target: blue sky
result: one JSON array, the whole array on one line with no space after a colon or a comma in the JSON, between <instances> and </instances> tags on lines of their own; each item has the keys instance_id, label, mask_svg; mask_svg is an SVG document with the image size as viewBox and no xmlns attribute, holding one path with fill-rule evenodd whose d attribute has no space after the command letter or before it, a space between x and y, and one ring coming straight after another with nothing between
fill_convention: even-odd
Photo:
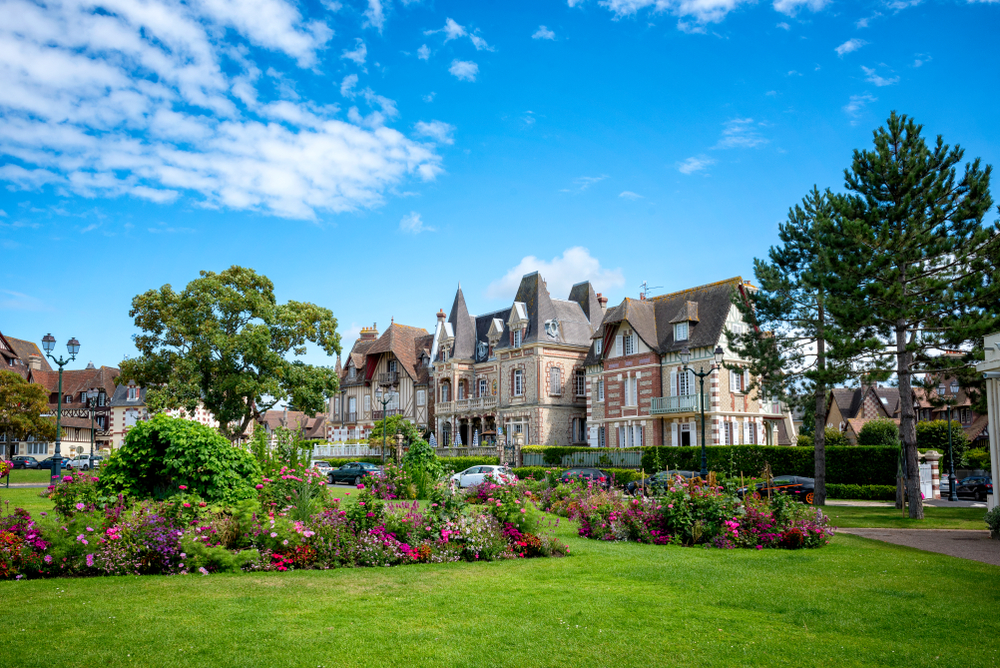
<instances>
[{"instance_id":1,"label":"blue sky","mask_svg":"<svg viewBox=\"0 0 1000 668\"><path fill-rule=\"evenodd\" d=\"M992 45L1000 28L1000 2L886 2L691 0L587 0L486 3L384 0L295 3L282 0L112 0L108 2L0 0L0 273L0 331L22 339L79 337L82 362L113 365L134 352L129 307L133 295L169 283L179 289L204 269L219 271L235 263L252 267L274 280L279 298L312 301L335 311L348 349L361 326L395 320L431 330L437 309L448 309L460 280L473 313L509 305L520 274L540 268L555 296L565 298L571 283L590 278L612 301L638 294L641 281L668 291L752 272L752 261L776 241L777 224L813 184L839 189L853 149L869 146L871 133L895 108L990 164L1000 163L996 117L1000 56ZM309 354L314 363L333 363L323 355Z\"/></svg>"}]
</instances>

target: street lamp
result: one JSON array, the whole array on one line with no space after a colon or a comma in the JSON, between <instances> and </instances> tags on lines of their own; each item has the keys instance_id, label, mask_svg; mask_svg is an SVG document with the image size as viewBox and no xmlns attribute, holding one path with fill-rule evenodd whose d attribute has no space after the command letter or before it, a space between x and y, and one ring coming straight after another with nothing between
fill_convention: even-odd
<instances>
[{"instance_id":1,"label":"street lamp","mask_svg":"<svg viewBox=\"0 0 1000 668\"><path fill-rule=\"evenodd\" d=\"M699 378L700 386L700 394L699 399L701 415L701 468L700 475L702 479L706 479L708 474L707 463L706 438L705 432L706 426L704 392L704 379L713 372L718 369L722 362L724 352L720 345L714 350L714 361L707 372L702 366L697 372L688 366L691 356L690 350L686 347L682 348L679 355L683 365L683 370L692 373Z\"/></svg>"},{"instance_id":2,"label":"street lamp","mask_svg":"<svg viewBox=\"0 0 1000 668\"><path fill-rule=\"evenodd\" d=\"M52 480L61 477L61 407L63 395L63 370L65 365L74 360L80 349L80 342L74 337L67 342L68 360L61 356L57 359L51 354L55 347L56 339L49 333L42 338L43 348L47 356L59 367L58 393L57 400L57 432L55 450L52 468Z\"/></svg>"},{"instance_id":3,"label":"street lamp","mask_svg":"<svg viewBox=\"0 0 1000 668\"><path fill-rule=\"evenodd\" d=\"M392 390L393 384L386 384L378 389L375 396L376 401L382 405L383 419L383 433L382 456L382 464L385 464L386 437L387 423L387 413L386 406L394 400L396 396L396 392Z\"/></svg>"},{"instance_id":4,"label":"street lamp","mask_svg":"<svg viewBox=\"0 0 1000 668\"><path fill-rule=\"evenodd\" d=\"M951 421L952 407L949 403L947 406L947 417L948 439L950 464L949 485L949 502L957 502L959 499L957 495L957 481L955 473L952 438Z\"/></svg>"},{"instance_id":5,"label":"street lamp","mask_svg":"<svg viewBox=\"0 0 1000 668\"><path fill-rule=\"evenodd\" d=\"M90 411L91 423L91 441L89 466L93 467L94 447L95 443L94 428L94 424L95 410L99 394L99 390L96 388L90 388L86 394Z\"/></svg>"}]
</instances>

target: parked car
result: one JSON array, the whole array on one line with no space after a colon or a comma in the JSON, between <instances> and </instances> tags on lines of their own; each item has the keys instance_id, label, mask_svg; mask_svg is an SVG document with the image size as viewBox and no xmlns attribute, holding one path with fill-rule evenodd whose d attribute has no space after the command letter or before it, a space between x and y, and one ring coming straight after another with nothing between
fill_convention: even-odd
<instances>
[{"instance_id":1,"label":"parked car","mask_svg":"<svg viewBox=\"0 0 1000 668\"><path fill-rule=\"evenodd\" d=\"M959 497L970 497L980 501L987 501L987 494L993 494L993 482L991 476L970 476L958 481L956 485L956 492Z\"/></svg>"},{"instance_id":2,"label":"parked car","mask_svg":"<svg viewBox=\"0 0 1000 668\"><path fill-rule=\"evenodd\" d=\"M15 455L11 460L14 469L35 469L39 468L39 463L36 457L24 455Z\"/></svg>"},{"instance_id":3,"label":"parked car","mask_svg":"<svg viewBox=\"0 0 1000 668\"><path fill-rule=\"evenodd\" d=\"M639 494L643 489L647 496L664 493L668 488L670 484L674 482L677 476L690 480L698 476L699 472L684 470L665 470L648 477L643 481L634 481L629 483L626 487L627 493L634 495Z\"/></svg>"},{"instance_id":4,"label":"parked car","mask_svg":"<svg viewBox=\"0 0 1000 668\"><path fill-rule=\"evenodd\" d=\"M333 469L327 474L330 483L335 484L341 482L351 484L361 484L364 477L374 475L381 475L382 469L377 465L365 462L350 462L338 468Z\"/></svg>"},{"instance_id":5,"label":"parked car","mask_svg":"<svg viewBox=\"0 0 1000 668\"><path fill-rule=\"evenodd\" d=\"M741 498L749 492L756 498L766 495L770 495L778 493L791 495L802 503L811 505L814 499L815 479L806 477L786 475L773 477L770 484L762 482L755 485L752 492L746 487L739 490L738 494Z\"/></svg>"},{"instance_id":6,"label":"parked car","mask_svg":"<svg viewBox=\"0 0 1000 668\"><path fill-rule=\"evenodd\" d=\"M565 470L560 476L560 482L565 484L575 480L588 480L594 482L605 489L609 489L611 485L611 476L600 469L583 467L576 467Z\"/></svg>"},{"instance_id":7,"label":"parked car","mask_svg":"<svg viewBox=\"0 0 1000 668\"><path fill-rule=\"evenodd\" d=\"M38 468L43 469L47 469L51 470L53 466L56 459L55 456L51 456L44 459L38 463ZM61 461L60 465L63 469L67 467L67 463L71 460L68 457L62 456L59 458Z\"/></svg>"},{"instance_id":8,"label":"parked car","mask_svg":"<svg viewBox=\"0 0 1000 668\"><path fill-rule=\"evenodd\" d=\"M102 457L96 455L92 456L87 454L78 454L65 463L64 466L75 469L84 470L88 470L99 467Z\"/></svg>"},{"instance_id":9,"label":"parked car","mask_svg":"<svg viewBox=\"0 0 1000 668\"><path fill-rule=\"evenodd\" d=\"M494 465L482 465L470 467L463 471L456 473L451 476L450 480L455 482L461 488L470 487L482 483L488 474L492 475L497 482L504 483L513 482L515 478L510 469L504 466Z\"/></svg>"},{"instance_id":10,"label":"parked car","mask_svg":"<svg viewBox=\"0 0 1000 668\"><path fill-rule=\"evenodd\" d=\"M328 475L333 469L333 468L329 461L325 460L311 460L310 467L318 470L321 474Z\"/></svg>"}]
</instances>

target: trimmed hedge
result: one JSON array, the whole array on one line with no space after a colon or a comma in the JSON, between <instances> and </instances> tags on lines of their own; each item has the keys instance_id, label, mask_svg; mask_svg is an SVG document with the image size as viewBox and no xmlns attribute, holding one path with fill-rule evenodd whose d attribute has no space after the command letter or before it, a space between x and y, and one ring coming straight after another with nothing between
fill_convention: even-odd
<instances>
[{"instance_id":1,"label":"trimmed hedge","mask_svg":"<svg viewBox=\"0 0 1000 668\"><path fill-rule=\"evenodd\" d=\"M439 461L445 469L454 472L460 472L471 466L484 465L498 465L498 457L480 456L461 456L459 457L439 457Z\"/></svg>"},{"instance_id":2,"label":"trimmed hedge","mask_svg":"<svg viewBox=\"0 0 1000 668\"><path fill-rule=\"evenodd\" d=\"M548 470L557 474L560 474L567 469L560 467L549 467L530 466L526 467L516 467L511 470L518 478L525 478L532 476L537 480L543 479ZM640 480L642 476L642 472L629 469L605 468L599 468L613 477L614 485L623 486L635 480Z\"/></svg>"},{"instance_id":3,"label":"trimmed hedge","mask_svg":"<svg viewBox=\"0 0 1000 668\"><path fill-rule=\"evenodd\" d=\"M712 446L707 448L708 469L730 476L758 476L768 462L774 475L793 475L813 477L815 472L814 451L808 448L780 446L740 445L736 446ZM826 482L861 485L892 485L894 490L899 450L895 447L877 446L831 446L826 448ZM698 470L700 466L701 447L672 447L644 448L643 467L648 472L665 469ZM659 453L659 467L655 466L654 450Z\"/></svg>"},{"instance_id":4,"label":"trimmed hedge","mask_svg":"<svg viewBox=\"0 0 1000 668\"><path fill-rule=\"evenodd\" d=\"M841 499L876 500L894 501L896 497L896 487L892 485L872 485L838 484L826 484L828 498Z\"/></svg>"}]
</instances>

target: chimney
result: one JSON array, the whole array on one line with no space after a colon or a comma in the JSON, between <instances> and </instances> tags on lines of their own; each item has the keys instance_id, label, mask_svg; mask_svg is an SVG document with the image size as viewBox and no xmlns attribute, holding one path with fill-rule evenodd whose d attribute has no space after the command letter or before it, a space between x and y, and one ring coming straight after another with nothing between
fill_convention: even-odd
<instances>
[{"instance_id":1,"label":"chimney","mask_svg":"<svg viewBox=\"0 0 1000 668\"><path fill-rule=\"evenodd\" d=\"M438 323L442 323L444 322L446 318L446 314L444 313L443 309L439 309L439 310L436 316L437 320Z\"/></svg>"},{"instance_id":2,"label":"chimney","mask_svg":"<svg viewBox=\"0 0 1000 668\"><path fill-rule=\"evenodd\" d=\"M639 296L641 302L646 300L646 296L645 292L641 292Z\"/></svg>"},{"instance_id":3,"label":"chimney","mask_svg":"<svg viewBox=\"0 0 1000 668\"><path fill-rule=\"evenodd\" d=\"M96 368L93 364L92 362L93 361L89 362L85 370L96 370Z\"/></svg>"},{"instance_id":4,"label":"chimney","mask_svg":"<svg viewBox=\"0 0 1000 668\"><path fill-rule=\"evenodd\" d=\"M596 295L601 308L604 309L606 308L608 302L608 298L604 297L599 291Z\"/></svg>"},{"instance_id":5,"label":"chimney","mask_svg":"<svg viewBox=\"0 0 1000 668\"><path fill-rule=\"evenodd\" d=\"M360 332L359 339L364 341L365 340L373 340L378 338L377 322L372 324L374 325L370 328L362 328Z\"/></svg>"},{"instance_id":6,"label":"chimney","mask_svg":"<svg viewBox=\"0 0 1000 668\"><path fill-rule=\"evenodd\" d=\"M42 366L42 362L43 358L37 354L30 354L28 360L28 364L31 370L41 370Z\"/></svg>"}]
</instances>

